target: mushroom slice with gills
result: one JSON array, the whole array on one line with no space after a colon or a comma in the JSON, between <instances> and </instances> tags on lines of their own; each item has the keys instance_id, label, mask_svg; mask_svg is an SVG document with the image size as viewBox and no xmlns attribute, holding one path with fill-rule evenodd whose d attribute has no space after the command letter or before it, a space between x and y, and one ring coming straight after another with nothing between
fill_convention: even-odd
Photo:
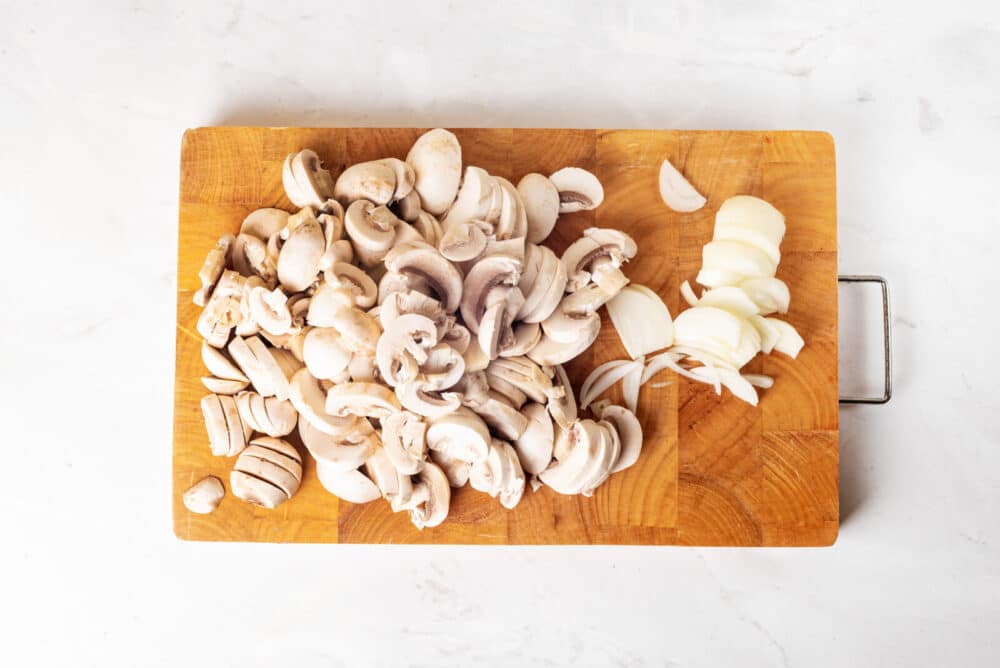
<instances>
[{"instance_id":1,"label":"mushroom slice with gills","mask_svg":"<svg viewBox=\"0 0 1000 668\"><path fill-rule=\"evenodd\" d=\"M310 206L320 208L326 200L333 196L335 183L331 173L322 167L319 157L315 152L309 149L304 149L285 158L282 174L283 185L288 198L296 207L303 207Z\"/></svg>"},{"instance_id":2,"label":"mushroom slice with gills","mask_svg":"<svg viewBox=\"0 0 1000 668\"><path fill-rule=\"evenodd\" d=\"M620 456L621 444L617 433L609 423L597 423L598 444L597 449L597 463L592 476L587 482L581 492L586 497L592 496L597 487L604 483L610 475L612 467Z\"/></svg>"},{"instance_id":3,"label":"mushroom slice with gills","mask_svg":"<svg viewBox=\"0 0 1000 668\"><path fill-rule=\"evenodd\" d=\"M429 131L420 136L411 148L406 158L406 163L412 167L415 175L414 188L420 196L424 209L434 215L441 215L455 200L462 174L461 148L457 138L454 134L446 130L438 128Z\"/></svg>"},{"instance_id":4,"label":"mushroom slice with gills","mask_svg":"<svg viewBox=\"0 0 1000 668\"><path fill-rule=\"evenodd\" d=\"M522 323L517 324L513 329L513 340L507 347L499 350L499 357L503 358L508 357L517 357L526 355L540 340L542 335L541 329L539 323Z\"/></svg>"},{"instance_id":5,"label":"mushroom slice with gills","mask_svg":"<svg viewBox=\"0 0 1000 668\"><path fill-rule=\"evenodd\" d=\"M503 293L493 293L496 287L513 287L517 285L520 275L521 262L506 255L495 255L482 258L476 263L465 277L460 304L463 323L473 334L478 334L480 320L490 304L488 300L493 299L498 301L497 296Z\"/></svg>"},{"instance_id":6,"label":"mushroom slice with gills","mask_svg":"<svg viewBox=\"0 0 1000 668\"><path fill-rule=\"evenodd\" d=\"M564 429L568 429L577 418L577 404L573 389L565 370L561 364L556 364L552 367L555 373L553 381L554 390L562 389L562 397L555 392L549 398L547 405L550 414L557 425Z\"/></svg>"},{"instance_id":7,"label":"mushroom slice with gills","mask_svg":"<svg viewBox=\"0 0 1000 668\"><path fill-rule=\"evenodd\" d=\"M463 286L462 276L456 267L429 244L413 242L396 245L385 257L385 266L389 271L413 275L423 280L447 313L452 313L457 309L462 298Z\"/></svg>"},{"instance_id":8,"label":"mushroom slice with gills","mask_svg":"<svg viewBox=\"0 0 1000 668\"><path fill-rule=\"evenodd\" d=\"M371 383L376 383L381 380L378 373L377 363L374 355L358 354L354 354L348 367L349 380L356 382Z\"/></svg>"},{"instance_id":9,"label":"mushroom slice with gills","mask_svg":"<svg viewBox=\"0 0 1000 668\"><path fill-rule=\"evenodd\" d=\"M417 214L415 219L411 221L414 229L420 233L426 243L436 247L440 243L443 233L440 223L434 216L426 212L422 211Z\"/></svg>"},{"instance_id":10,"label":"mushroom slice with gills","mask_svg":"<svg viewBox=\"0 0 1000 668\"><path fill-rule=\"evenodd\" d=\"M563 313L578 315L588 315L594 313L602 306L616 296L618 292L608 292L596 283L592 283L566 296L562 301L560 307ZM556 317L554 313L550 318Z\"/></svg>"},{"instance_id":11,"label":"mushroom slice with gills","mask_svg":"<svg viewBox=\"0 0 1000 668\"><path fill-rule=\"evenodd\" d=\"M541 247L533 243L525 242L524 255L518 286L522 291L527 300L535 288L535 282L545 261L546 255L543 250L550 250L545 247Z\"/></svg>"},{"instance_id":12,"label":"mushroom slice with gills","mask_svg":"<svg viewBox=\"0 0 1000 668\"><path fill-rule=\"evenodd\" d=\"M417 475L417 480L413 487L410 504L411 521L419 530L427 527L431 528L439 525L446 519L450 506L450 480L441 468L432 463L426 463L422 469Z\"/></svg>"},{"instance_id":13,"label":"mushroom slice with gills","mask_svg":"<svg viewBox=\"0 0 1000 668\"><path fill-rule=\"evenodd\" d=\"M301 292L311 286L316 280L319 271L320 263L326 248L323 231L311 208L305 208L297 214L289 217L288 236L280 250L277 261L277 275L279 283L290 292Z\"/></svg>"},{"instance_id":14,"label":"mushroom slice with gills","mask_svg":"<svg viewBox=\"0 0 1000 668\"><path fill-rule=\"evenodd\" d=\"M577 420L560 437L554 452L562 450L560 457L538 476L540 480L559 494L572 495L584 492L592 481L600 477L602 460L602 438L606 437L597 423L591 420Z\"/></svg>"},{"instance_id":15,"label":"mushroom slice with gills","mask_svg":"<svg viewBox=\"0 0 1000 668\"><path fill-rule=\"evenodd\" d=\"M328 324L340 334L342 344L348 351L366 356L374 356L377 342L382 332L379 321L365 312L355 308L345 308L335 313Z\"/></svg>"},{"instance_id":16,"label":"mushroom slice with gills","mask_svg":"<svg viewBox=\"0 0 1000 668\"><path fill-rule=\"evenodd\" d=\"M465 364L463 355L446 343L440 343L429 351L427 360L422 365L420 370L425 379L426 387L435 391L446 390L453 387L465 373Z\"/></svg>"},{"instance_id":17,"label":"mushroom slice with gills","mask_svg":"<svg viewBox=\"0 0 1000 668\"><path fill-rule=\"evenodd\" d=\"M500 376L487 374L488 383L491 390L503 396L505 400L519 411L527 400L527 396L511 383Z\"/></svg>"},{"instance_id":18,"label":"mushroom slice with gills","mask_svg":"<svg viewBox=\"0 0 1000 668\"><path fill-rule=\"evenodd\" d=\"M329 327L313 327L305 336L302 349L303 359L310 373L317 379L335 379L348 367L353 354L341 342L341 338L336 329Z\"/></svg>"},{"instance_id":19,"label":"mushroom slice with gills","mask_svg":"<svg viewBox=\"0 0 1000 668\"><path fill-rule=\"evenodd\" d=\"M235 238L231 235L225 235L219 239L215 247L208 252L198 275L201 282L201 288L193 295L193 301L197 306L204 307L213 290L223 273Z\"/></svg>"},{"instance_id":20,"label":"mushroom slice with gills","mask_svg":"<svg viewBox=\"0 0 1000 668\"><path fill-rule=\"evenodd\" d=\"M378 435L366 418L354 417L342 430L335 434L328 434L318 429L308 420L299 420L298 432L303 444L311 455L319 462L324 462L330 469L338 471L347 471L356 469L362 465L380 445Z\"/></svg>"},{"instance_id":21,"label":"mushroom slice with gills","mask_svg":"<svg viewBox=\"0 0 1000 668\"><path fill-rule=\"evenodd\" d=\"M377 447L365 463L365 470L368 476L376 485L385 499L389 501L394 513L403 510L410 501L413 490L410 477L399 472L395 467L386 452L384 447Z\"/></svg>"},{"instance_id":22,"label":"mushroom slice with gills","mask_svg":"<svg viewBox=\"0 0 1000 668\"><path fill-rule=\"evenodd\" d=\"M415 174L413 168L404 161L397 158L385 158L375 161L381 164L389 166L393 170L395 177L395 188L392 197L392 201L400 201L407 197L414 192Z\"/></svg>"},{"instance_id":23,"label":"mushroom slice with gills","mask_svg":"<svg viewBox=\"0 0 1000 668\"><path fill-rule=\"evenodd\" d=\"M262 433L272 437L279 437L287 435L293 431L297 422L298 414L291 402L287 400L280 400L275 397L263 397L258 392L242 392L236 396L236 405L240 416L244 423L250 430Z\"/></svg>"},{"instance_id":24,"label":"mushroom slice with gills","mask_svg":"<svg viewBox=\"0 0 1000 668\"><path fill-rule=\"evenodd\" d=\"M201 350L202 360L207 370L214 376L220 379L250 382L244 373L220 350L205 343L203 343Z\"/></svg>"},{"instance_id":25,"label":"mushroom slice with gills","mask_svg":"<svg viewBox=\"0 0 1000 668\"><path fill-rule=\"evenodd\" d=\"M213 376L204 376L200 378L203 385L210 393L222 395L234 395L243 390L249 385L248 381L244 381L218 378Z\"/></svg>"},{"instance_id":26,"label":"mushroom slice with gills","mask_svg":"<svg viewBox=\"0 0 1000 668\"><path fill-rule=\"evenodd\" d=\"M276 268L274 263L268 255L266 242L255 236L241 233L237 237L231 248L232 268L242 275L247 277L257 275L269 283L274 281L276 277Z\"/></svg>"},{"instance_id":27,"label":"mushroom slice with gills","mask_svg":"<svg viewBox=\"0 0 1000 668\"><path fill-rule=\"evenodd\" d=\"M302 461L298 451L289 443L281 439L269 437L260 437L252 440L246 449L238 457L231 474L230 483L234 495L245 501L268 508L273 508L293 496L300 486L302 475Z\"/></svg>"},{"instance_id":28,"label":"mushroom slice with gills","mask_svg":"<svg viewBox=\"0 0 1000 668\"><path fill-rule=\"evenodd\" d=\"M400 384L395 387L396 396L403 407L422 416L432 419L438 418L453 412L461 406L461 397L455 392L438 392L429 385L425 377L419 375L414 379Z\"/></svg>"},{"instance_id":29,"label":"mushroom slice with gills","mask_svg":"<svg viewBox=\"0 0 1000 668\"><path fill-rule=\"evenodd\" d=\"M248 311L244 296L249 279L244 278L234 271L225 269L196 323L196 329L210 346L218 348L225 346L234 327L238 330L248 322L253 322L244 311Z\"/></svg>"},{"instance_id":30,"label":"mushroom slice with gills","mask_svg":"<svg viewBox=\"0 0 1000 668\"><path fill-rule=\"evenodd\" d=\"M412 224L416 223L422 212L422 205L419 196L416 191L411 189L409 193L396 201L396 215L403 220Z\"/></svg>"},{"instance_id":31,"label":"mushroom slice with gills","mask_svg":"<svg viewBox=\"0 0 1000 668\"><path fill-rule=\"evenodd\" d=\"M292 378L290 382L290 400L300 416L299 425L306 421L321 432L332 435L337 435L342 433L356 425L356 416L343 417L331 415L325 410L326 394L318 381L306 368L302 368Z\"/></svg>"},{"instance_id":32,"label":"mushroom slice with gills","mask_svg":"<svg viewBox=\"0 0 1000 668\"><path fill-rule=\"evenodd\" d=\"M340 286L336 286L324 281L318 285L309 302L306 314L306 322L312 327L331 327L342 310L349 309L354 305L354 297L352 293Z\"/></svg>"},{"instance_id":33,"label":"mushroom slice with gills","mask_svg":"<svg viewBox=\"0 0 1000 668\"><path fill-rule=\"evenodd\" d=\"M391 271L386 271L379 280L378 291L378 301L380 305L394 294L402 292L417 292L429 297L431 292L430 286L426 280L414 274Z\"/></svg>"},{"instance_id":34,"label":"mushroom slice with gills","mask_svg":"<svg viewBox=\"0 0 1000 668\"><path fill-rule=\"evenodd\" d=\"M468 329L462 325L455 323L444 334L441 341L448 344L457 351L460 355L464 355L471 343L471 334Z\"/></svg>"},{"instance_id":35,"label":"mushroom slice with gills","mask_svg":"<svg viewBox=\"0 0 1000 668\"><path fill-rule=\"evenodd\" d=\"M367 200L377 205L383 205L391 202L396 186L396 173L391 166L380 161L370 161L354 164L344 170L336 180L333 196L337 201L345 207L358 200Z\"/></svg>"},{"instance_id":36,"label":"mushroom slice with gills","mask_svg":"<svg viewBox=\"0 0 1000 668\"><path fill-rule=\"evenodd\" d=\"M292 327L292 317L287 303L288 298L280 288L269 290L263 287L255 287L249 291L248 300L251 318L265 331L274 335L288 334Z\"/></svg>"},{"instance_id":37,"label":"mushroom slice with gills","mask_svg":"<svg viewBox=\"0 0 1000 668\"><path fill-rule=\"evenodd\" d=\"M602 203L604 198L604 190L599 180L589 171L576 167L565 167L550 175L549 179L558 191L559 199L559 213L563 214L594 209Z\"/></svg>"},{"instance_id":38,"label":"mushroom slice with gills","mask_svg":"<svg viewBox=\"0 0 1000 668\"><path fill-rule=\"evenodd\" d=\"M521 436L527 427L527 418L515 408L500 394L491 390L488 397L480 408L474 409L493 430L505 439L515 441Z\"/></svg>"},{"instance_id":39,"label":"mushroom slice with gills","mask_svg":"<svg viewBox=\"0 0 1000 668\"><path fill-rule=\"evenodd\" d=\"M453 390L461 395L462 405L468 407L477 408L489 398L489 385L484 370L470 371L467 368L466 372L452 388Z\"/></svg>"},{"instance_id":40,"label":"mushroom slice with gills","mask_svg":"<svg viewBox=\"0 0 1000 668\"><path fill-rule=\"evenodd\" d=\"M554 183L542 174L530 173L521 178L517 185L517 189L521 197L527 220L527 241L535 244L540 243L548 237L555 225L560 211L560 197L559 192Z\"/></svg>"},{"instance_id":41,"label":"mushroom slice with gills","mask_svg":"<svg viewBox=\"0 0 1000 668\"><path fill-rule=\"evenodd\" d=\"M249 435L240 417L235 400L232 396L224 395L209 394L202 398L200 404L204 417L212 454L216 456L234 456L244 449L246 440Z\"/></svg>"},{"instance_id":42,"label":"mushroom slice with gills","mask_svg":"<svg viewBox=\"0 0 1000 668\"><path fill-rule=\"evenodd\" d=\"M430 451L429 455L430 461L444 472L451 487L458 488L462 487L468 482L471 468L471 463L450 457L443 452L437 451Z\"/></svg>"},{"instance_id":43,"label":"mushroom slice with gills","mask_svg":"<svg viewBox=\"0 0 1000 668\"><path fill-rule=\"evenodd\" d=\"M600 317L593 313L588 319L583 321L580 330L580 338L571 342L559 342L544 334L536 346L526 354L528 358L541 365L548 366L565 363L573 359L592 345L598 336L600 325Z\"/></svg>"},{"instance_id":44,"label":"mushroom slice with gills","mask_svg":"<svg viewBox=\"0 0 1000 668\"><path fill-rule=\"evenodd\" d=\"M395 230L394 245L410 242L415 242L426 243L424 238L420 232L416 230L413 226L405 222L401 221L396 225Z\"/></svg>"},{"instance_id":45,"label":"mushroom slice with gills","mask_svg":"<svg viewBox=\"0 0 1000 668\"><path fill-rule=\"evenodd\" d=\"M617 435L620 440L620 454L611 469L611 474L623 470L631 466L637 461L640 454L643 442L643 434L641 425L635 414L625 408L615 405L610 405L602 411L600 417L602 422L607 422Z\"/></svg>"},{"instance_id":46,"label":"mushroom slice with gills","mask_svg":"<svg viewBox=\"0 0 1000 668\"><path fill-rule=\"evenodd\" d=\"M549 396L553 394L554 390L551 378L543 372L539 366L527 357L519 357L515 358L506 358L494 360L486 370L487 379L498 378L508 382L533 401L541 403L546 401Z\"/></svg>"},{"instance_id":47,"label":"mushroom slice with gills","mask_svg":"<svg viewBox=\"0 0 1000 668\"><path fill-rule=\"evenodd\" d=\"M421 292L413 290L407 290L390 294L382 303L379 313L379 319L384 330L388 329L394 320L403 314L412 313L423 315L432 320L437 330L439 341L454 324L454 318L449 316L437 300Z\"/></svg>"},{"instance_id":48,"label":"mushroom slice with gills","mask_svg":"<svg viewBox=\"0 0 1000 668\"><path fill-rule=\"evenodd\" d=\"M371 267L382 261L393 245L396 233L395 227L402 222L385 206L377 206L368 200L360 199L349 205L345 215L345 230L354 248L356 255L364 266Z\"/></svg>"},{"instance_id":49,"label":"mushroom slice with gills","mask_svg":"<svg viewBox=\"0 0 1000 668\"><path fill-rule=\"evenodd\" d=\"M376 302L377 294L377 285L365 271L351 264L343 262L337 262L324 272L325 281L332 286L345 290L353 296L354 305L363 309L371 308Z\"/></svg>"},{"instance_id":50,"label":"mushroom slice with gills","mask_svg":"<svg viewBox=\"0 0 1000 668\"><path fill-rule=\"evenodd\" d=\"M529 474L536 475L542 472L551 463L554 443L554 427L552 419L544 404L532 402L522 407L522 412L528 419L527 427L520 437L514 442L514 448L524 471Z\"/></svg>"},{"instance_id":51,"label":"mushroom slice with gills","mask_svg":"<svg viewBox=\"0 0 1000 668\"><path fill-rule=\"evenodd\" d=\"M615 263L614 261L608 258L602 258L593 262L591 269L591 281L612 297L616 295L625 287L629 284L629 280Z\"/></svg>"},{"instance_id":52,"label":"mushroom slice with gills","mask_svg":"<svg viewBox=\"0 0 1000 668\"><path fill-rule=\"evenodd\" d=\"M563 308L557 308L549 317L540 324L545 337L559 343L572 343L582 338L586 338L591 334L591 330L600 329L600 318L595 312L579 311L569 311ZM561 303L566 304L574 295L570 294ZM597 332L592 332L595 339Z\"/></svg>"},{"instance_id":53,"label":"mushroom slice with gills","mask_svg":"<svg viewBox=\"0 0 1000 668\"><path fill-rule=\"evenodd\" d=\"M351 382L336 385L328 390L326 404L326 412L332 415L344 417L350 415L362 417L384 418L393 413L401 410L400 403L394 393L388 388L378 383L364 382Z\"/></svg>"},{"instance_id":54,"label":"mushroom slice with gills","mask_svg":"<svg viewBox=\"0 0 1000 668\"><path fill-rule=\"evenodd\" d=\"M494 184L492 177L482 168L467 165L456 198L441 219L441 225L446 234L457 226L486 215L491 202Z\"/></svg>"},{"instance_id":55,"label":"mushroom slice with gills","mask_svg":"<svg viewBox=\"0 0 1000 668\"><path fill-rule=\"evenodd\" d=\"M487 223L473 219L459 223L453 223L441 237L438 246L440 253L449 260L456 262L464 262L472 260L482 254L487 245L487 234L491 226Z\"/></svg>"},{"instance_id":56,"label":"mushroom slice with gills","mask_svg":"<svg viewBox=\"0 0 1000 668\"><path fill-rule=\"evenodd\" d=\"M505 240L517 238L523 238L526 231L526 218L524 218L524 207L520 195L511 182L502 177L494 177L501 193L501 208L495 227L495 237L499 240Z\"/></svg>"},{"instance_id":57,"label":"mushroom slice with gills","mask_svg":"<svg viewBox=\"0 0 1000 668\"><path fill-rule=\"evenodd\" d=\"M289 215L286 211L275 208L260 208L247 215L242 222L239 232L242 235L251 235L265 242L278 233L286 226Z\"/></svg>"},{"instance_id":58,"label":"mushroom slice with gills","mask_svg":"<svg viewBox=\"0 0 1000 668\"><path fill-rule=\"evenodd\" d=\"M286 369L279 365L278 358L283 351L276 349L268 348L257 336L245 338L236 337L229 343L228 350L232 358L236 362L258 392L264 396L276 396L280 399L284 400L289 398L289 380L290 374L286 374Z\"/></svg>"},{"instance_id":59,"label":"mushroom slice with gills","mask_svg":"<svg viewBox=\"0 0 1000 668\"><path fill-rule=\"evenodd\" d=\"M523 470L511 445L499 439L492 439L487 457L473 464L470 471L469 483L475 489L486 493L493 497L500 496L502 505L509 509L515 507L523 494L525 479Z\"/></svg>"},{"instance_id":60,"label":"mushroom slice with gills","mask_svg":"<svg viewBox=\"0 0 1000 668\"><path fill-rule=\"evenodd\" d=\"M412 475L418 473L423 467L427 452L426 438L427 424L417 415L408 411L402 411L388 416L381 421L382 431L382 442L386 453L398 472L405 475Z\"/></svg>"},{"instance_id":61,"label":"mushroom slice with gills","mask_svg":"<svg viewBox=\"0 0 1000 668\"><path fill-rule=\"evenodd\" d=\"M359 470L353 469L345 471L337 468L322 460L318 459L316 463L316 471L319 482L326 490L343 501L356 504L364 504L381 498L381 492L371 479Z\"/></svg>"},{"instance_id":62,"label":"mushroom slice with gills","mask_svg":"<svg viewBox=\"0 0 1000 668\"><path fill-rule=\"evenodd\" d=\"M467 372L473 372L482 371L486 369L491 360L483 350L480 345L477 339L472 338L470 344L463 355Z\"/></svg>"},{"instance_id":63,"label":"mushroom slice with gills","mask_svg":"<svg viewBox=\"0 0 1000 668\"><path fill-rule=\"evenodd\" d=\"M567 292L573 292L585 286L591 279L591 269L596 262L604 258L610 259L611 267L601 265L607 281L613 281L615 277L607 275L637 254L637 245L629 235L616 230L601 228L588 228L582 237L569 246L562 256L562 262L566 268L568 278L566 288Z\"/></svg>"},{"instance_id":64,"label":"mushroom slice with gills","mask_svg":"<svg viewBox=\"0 0 1000 668\"><path fill-rule=\"evenodd\" d=\"M482 460L486 457L491 439L487 425L482 418L470 409L462 407L447 415L432 419L426 433L427 447L433 452L442 453L449 459L472 463Z\"/></svg>"},{"instance_id":65,"label":"mushroom slice with gills","mask_svg":"<svg viewBox=\"0 0 1000 668\"><path fill-rule=\"evenodd\" d=\"M525 322L534 323L542 322L553 313L563 298L567 282L567 274L566 267L554 253L546 247L534 246L540 256L537 272L530 288L525 287L521 289L525 297L525 301L518 313L517 319Z\"/></svg>"},{"instance_id":66,"label":"mushroom slice with gills","mask_svg":"<svg viewBox=\"0 0 1000 668\"><path fill-rule=\"evenodd\" d=\"M512 328L513 318L523 302L520 290L513 288L511 289L502 289L501 293L505 298L499 299L488 307L482 317L477 338L480 347L490 360L496 359L502 351L506 350L514 345L514 334Z\"/></svg>"},{"instance_id":67,"label":"mushroom slice with gills","mask_svg":"<svg viewBox=\"0 0 1000 668\"><path fill-rule=\"evenodd\" d=\"M405 313L388 321L388 325L378 340L375 353L376 362L383 379L393 387L403 382L415 379L418 366L424 364L428 358L429 350L437 344L437 329L432 319L417 313Z\"/></svg>"}]
</instances>

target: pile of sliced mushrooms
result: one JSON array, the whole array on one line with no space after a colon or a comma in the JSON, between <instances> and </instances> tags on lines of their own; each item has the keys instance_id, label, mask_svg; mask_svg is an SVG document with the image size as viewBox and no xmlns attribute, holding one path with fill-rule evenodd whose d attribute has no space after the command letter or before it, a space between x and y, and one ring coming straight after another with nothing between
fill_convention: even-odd
<instances>
[{"instance_id":1,"label":"pile of sliced mushrooms","mask_svg":"<svg viewBox=\"0 0 1000 668\"><path fill-rule=\"evenodd\" d=\"M562 365L586 350L599 335L601 307L622 294L629 282L621 267L638 253L635 241L619 230L590 228L559 257L543 244L562 214L597 208L605 197L599 179L583 169L568 166L548 176L528 173L515 185L476 166L463 167L460 141L448 130L434 129L419 137L404 160L389 158L349 166L336 178L309 148L287 156L282 172L285 194L298 211L262 208L247 215L236 236L223 236L205 259L194 303L204 308L197 323L209 393L201 401L212 454L235 459L229 483L235 497L271 509L294 496L302 480L303 454L293 443L295 431L315 465L322 487L345 501L361 504L385 498L394 512L408 511L416 528L439 526L448 515L452 489L468 485L514 509L527 487L548 486L558 493L591 495L610 475L636 463L644 440L633 400L627 408L603 402L589 407L593 419L579 417L575 396ZM212 512L225 494L220 481L210 477L197 482L183 497L192 512ZM615 324L627 347L649 346L628 341L617 321L629 312L618 308Z\"/></svg>"}]
</instances>

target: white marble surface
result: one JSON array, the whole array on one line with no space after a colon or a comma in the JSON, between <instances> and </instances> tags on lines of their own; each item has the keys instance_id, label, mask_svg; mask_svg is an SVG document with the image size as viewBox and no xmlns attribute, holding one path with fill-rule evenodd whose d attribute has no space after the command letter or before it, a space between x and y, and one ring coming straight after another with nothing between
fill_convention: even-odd
<instances>
[{"instance_id":1,"label":"white marble surface","mask_svg":"<svg viewBox=\"0 0 1000 668\"><path fill-rule=\"evenodd\" d=\"M0 285L0 397L3 443L0 651L5 665L144 666L466 666L470 665L691 666L996 665L1000 659L1000 521L997 311L997 148L1000 143L1000 13L995 2L684 2L680 3L460 2L281 3L33 2L2 0L0 7L0 194L5 270ZM170 533L169 506L177 178L180 137L185 127L225 123L546 126L825 129L837 138L841 272L883 272L893 286L897 396L887 407L846 409L841 412L843 529L836 547L824 550L387 548L182 544Z\"/></svg>"}]
</instances>

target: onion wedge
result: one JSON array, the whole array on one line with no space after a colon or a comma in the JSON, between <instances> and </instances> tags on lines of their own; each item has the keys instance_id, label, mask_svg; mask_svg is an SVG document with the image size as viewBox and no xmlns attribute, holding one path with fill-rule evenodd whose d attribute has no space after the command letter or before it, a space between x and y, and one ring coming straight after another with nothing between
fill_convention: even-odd
<instances>
[{"instance_id":1,"label":"onion wedge","mask_svg":"<svg viewBox=\"0 0 1000 668\"><path fill-rule=\"evenodd\" d=\"M779 330L779 337L774 346L775 350L795 359L804 345L804 341L792 325L776 318L765 318Z\"/></svg>"},{"instance_id":2,"label":"onion wedge","mask_svg":"<svg viewBox=\"0 0 1000 668\"><path fill-rule=\"evenodd\" d=\"M581 388L579 409L586 409L590 403L635 368L642 369L643 365L643 359L630 361L626 361L609 369L604 369L599 376L586 379L591 382L585 393ZM590 375L594 376L600 368Z\"/></svg>"},{"instance_id":3,"label":"onion wedge","mask_svg":"<svg viewBox=\"0 0 1000 668\"><path fill-rule=\"evenodd\" d=\"M644 357L641 357L633 362L639 364L630 370L623 378L623 395L626 406L634 415L637 410L639 392L641 384L641 380L644 364Z\"/></svg>"},{"instance_id":4,"label":"onion wedge","mask_svg":"<svg viewBox=\"0 0 1000 668\"><path fill-rule=\"evenodd\" d=\"M659 174L659 190L662 198L667 207L677 212L687 213L699 210L704 206L707 200L693 186L668 160L664 160L661 166Z\"/></svg>"},{"instance_id":5,"label":"onion wedge","mask_svg":"<svg viewBox=\"0 0 1000 668\"><path fill-rule=\"evenodd\" d=\"M606 304L608 313L621 341L630 357L636 359L643 355L667 348L673 343L674 327L669 311L657 293L642 285L630 284Z\"/></svg>"}]
</instances>

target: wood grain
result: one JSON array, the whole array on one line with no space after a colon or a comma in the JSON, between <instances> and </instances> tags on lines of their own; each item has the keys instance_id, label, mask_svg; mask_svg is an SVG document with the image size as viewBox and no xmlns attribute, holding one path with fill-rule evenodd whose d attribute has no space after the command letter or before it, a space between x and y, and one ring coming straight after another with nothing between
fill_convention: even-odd
<instances>
[{"instance_id":1,"label":"wood grain","mask_svg":"<svg viewBox=\"0 0 1000 668\"><path fill-rule=\"evenodd\" d=\"M516 510L506 511L497 501L468 488L455 491L449 519L439 528L417 531L404 513L392 514L384 501L359 506L339 501L320 487L308 456L301 489L292 500L271 511L244 504L228 494L216 512L205 517L187 512L180 496L196 480L211 473L227 483L233 460L211 456L198 402L205 393L195 324L200 310L190 302L204 255L221 234L235 232L246 213L262 206L291 207L281 188L280 170L285 154L304 147L314 148L335 173L354 162L388 156L403 157L422 129L280 128L201 128L184 133L181 162L173 480L174 530L180 538L194 540L359 543L787 545L829 545L838 531L838 453L836 192L834 146L829 134L813 132L689 132L642 130L458 129L464 160L515 181L529 171L549 172L570 164L591 169L605 185L606 201L595 211L564 215L547 244L559 253L589 225L624 229L637 240L641 254L626 268L630 279L658 291L674 315L681 307L677 286L694 277L701 263L701 246L711 238L715 212L723 200L738 193L766 197L785 214L788 228L778 274L792 289L792 305L788 318L807 341L798 361L775 355L752 361L749 368L775 376L775 387L764 392L758 409L664 372L665 387L644 387L638 409L646 440L637 465L612 477L592 498L559 496L547 488L526 495ZM709 198L706 208L681 215L665 208L657 193L657 174L662 159L668 158ZM606 315L598 343L567 367L575 386L599 363L626 356ZM621 401L619 388L608 395Z\"/></svg>"}]
</instances>

